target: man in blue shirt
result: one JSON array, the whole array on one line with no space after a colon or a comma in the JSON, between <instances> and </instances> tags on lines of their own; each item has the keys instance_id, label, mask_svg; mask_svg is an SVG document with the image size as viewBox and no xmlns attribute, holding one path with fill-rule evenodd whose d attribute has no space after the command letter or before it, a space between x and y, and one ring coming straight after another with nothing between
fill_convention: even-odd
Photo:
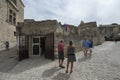
<instances>
[{"instance_id":1,"label":"man in blue shirt","mask_svg":"<svg viewBox=\"0 0 120 80\"><path fill-rule=\"evenodd\" d=\"M87 54L89 47L89 42L86 37L83 41L82 45L85 58L86 56L87 58Z\"/></svg>"}]
</instances>

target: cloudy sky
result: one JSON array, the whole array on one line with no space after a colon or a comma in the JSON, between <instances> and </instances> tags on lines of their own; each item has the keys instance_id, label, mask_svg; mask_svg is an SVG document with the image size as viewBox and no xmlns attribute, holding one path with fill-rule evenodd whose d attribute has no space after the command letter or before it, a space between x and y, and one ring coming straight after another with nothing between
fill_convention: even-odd
<instances>
[{"instance_id":1,"label":"cloudy sky","mask_svg":"<svg viewBox=\"0 0 120 80\"><path fill-rule=\"evenodd\" d=\"M83 22L97 21L97 25L102 24L120 23L120 0L23 0L23 1L25 5L25 20L26 18L28 19L43 20L52 19L57 19L57 21L62 21L60 22L64 24L64 23L76 25L76 26L80 24L81 20L85 21Z\"/></svg>"}]
</instances>

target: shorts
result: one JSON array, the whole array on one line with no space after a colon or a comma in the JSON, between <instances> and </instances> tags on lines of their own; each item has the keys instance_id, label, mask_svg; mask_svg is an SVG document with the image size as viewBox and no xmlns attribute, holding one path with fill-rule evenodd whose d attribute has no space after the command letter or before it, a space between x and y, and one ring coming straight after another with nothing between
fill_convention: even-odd
<instances>
[{"instance_id":1,"label":"shorts","mask_svg":"<svg viewBox=\"0 0 120 80\"><path fill-rule=\"evenodd\" d=\"M92 50L94 48L89 48L89 50Z\"/></svg>"},{"instance_id":2,"label":"shorts","mask_svg":"<svg viewBox=\"0 0 120 80\"><path fill-rule=\"evenodd\" d=\"M58 58L64 60L64 52L63 51L59 51L58 54Z\"/></svg>"},{"instance_id":3,"label":"shorts","mask_svg":"<svg viewBox=\"0 0 120 80\"><path fill-rule=\"evenodd\" d=\"M89 48L88 47L84 47L83 50L84 51L88 51Z\"/></svg>"}]
</instances>

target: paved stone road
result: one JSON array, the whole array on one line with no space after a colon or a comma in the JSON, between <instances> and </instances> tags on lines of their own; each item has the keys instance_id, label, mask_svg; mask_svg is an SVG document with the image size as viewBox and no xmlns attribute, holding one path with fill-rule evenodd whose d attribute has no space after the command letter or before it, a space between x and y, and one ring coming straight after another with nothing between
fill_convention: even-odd
<instances>
[{"instance_id":1,"label":"paved stone road","mask_svg":"<svg viewBox=\"0 0 120 80\"><path fill-rule=\"evenodd\" d=\"M0 72L7 72L12 69L14 68L14 67L18 62L18 56L16 51L16 47L12 47L14 48L10 48L9 50L0 50Z\"/></svg>"},{"instance_id":2,"label":"paved stone road","mask_svg":"<svg viewBox=\"0 0 120 80\"><path fill-rule=\"evenodd\" d=\"M57 64L58 60L54 61L46 60L42 58L33 58L21 61L19 64L14 67L15 68L8 72L1 72L0 70L0 80L120 80L120 42L117 43L117 44L113 42L106 42L96 47L94 47L94 51L92 57L88 59L84 58L83 53L84 52L80 52L76 53L77 59L77 60L74 67L74 72L71 74L67 74L65 73L65 69L60 69ZM65 62L64 64L66 64ZM65 61L66 63L66 60Z\"/></svg>"}]
</instances>

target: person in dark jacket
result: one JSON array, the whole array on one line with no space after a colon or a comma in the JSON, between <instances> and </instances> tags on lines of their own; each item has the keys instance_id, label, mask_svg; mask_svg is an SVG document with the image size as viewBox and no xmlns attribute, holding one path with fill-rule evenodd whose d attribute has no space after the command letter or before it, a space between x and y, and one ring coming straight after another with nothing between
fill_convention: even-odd
<instances>
[{"instance_id":1,"label":"person in dark jacket","mask_svg":"<svg viewBox=\"0 0 120 80\"><path fill-rule=\"evenodd\" d=\"M6 40L5 45L6 50L9 50L9 42L7 41Z\"/></svg>"},{"instance_id":2,"label":"person in dark jacket","mask_svg":"<svg viewBox=\"0 0 120 80\"><path fill-rule=\"evenodd\" d=\"M93 42L90 38L89 40L89 50L90 54L89 52L89 57L91 57L92 53L93 46Z\"/></svg>"}]
</instances>

